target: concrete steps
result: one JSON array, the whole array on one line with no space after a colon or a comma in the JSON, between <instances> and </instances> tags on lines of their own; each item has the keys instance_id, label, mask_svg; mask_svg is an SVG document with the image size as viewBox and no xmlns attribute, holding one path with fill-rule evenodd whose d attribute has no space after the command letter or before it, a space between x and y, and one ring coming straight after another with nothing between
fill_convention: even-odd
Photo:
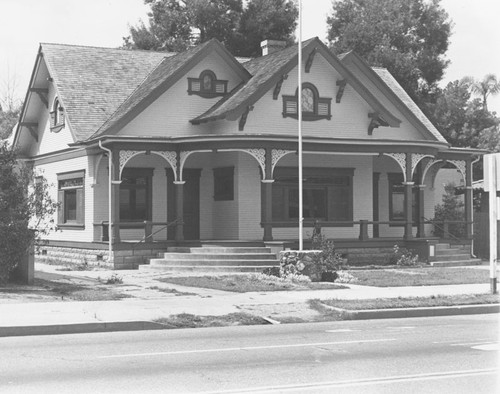
<instances>
[{"instance_id":1,"label":"concrete steps","mask_svg":"<svg viewBox=\"0 0 500 394\"><path fill-rule=\"evenodd\" d=\"M431 261L430 264L431 266L440 267L457 267L461 266L482 265L482 259L472 258L470 251L470 246L466 245L451 245L447 243L441 243L436 245L436 256L436 261Z\"/></svg>"},{"instance_id":2,"label":"concrete steps","mask_svg":"<svg viewBox=\"0 0 500 394\"><path fill-rule=\"evenodd\" d=\"M261 247L232 247L210 246L205 246L201 247L170 247L168 251L157 258L151 259L149 265L140 265L139 270L148 270L174 272L262 272L264 269L279 266L279 262L269 248Z\"/></svg>"}]
</instances>

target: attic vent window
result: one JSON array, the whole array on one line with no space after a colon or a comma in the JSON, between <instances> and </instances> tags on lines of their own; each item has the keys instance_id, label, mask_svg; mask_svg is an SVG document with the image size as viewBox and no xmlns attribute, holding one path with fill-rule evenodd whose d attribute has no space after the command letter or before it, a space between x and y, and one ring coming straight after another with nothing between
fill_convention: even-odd
<instances>
[{"instance_id":1,"label":"attic vent window","mask_svg":"<svg viewBox=\"0 0 500 394\"><path fill-rule=\"evenodd\" d=\"M302 110L302 116L304 121L313 121L323 119L331 120L331 98L320 97L317 89L312 83L304 83L302 86L301 98ZM297 120L298 116L298 93L297 90L294 96L287 95L283 95L283 117L291 117Z\"/></svg>"},{"instance_id":2,"label":"attic vent window","mask_svg":"<svg viewBox=\"0 0 500 394\"><path fill-rule=\"evenodd\" d=\"M52 109L50 113L50 131L56 133L58 133L65 125L65 121L64 110L60 103L59 99L56 97L53 104Z\"/></svg>"},{"instance_id":3,"label":"attic vent window","mask_svg":"<svg viewBox=\"0 0 500 394\"><path fill-rule=\"evenodd\" d=\"M214 72L210 70L205 70L200 74L199 78L188 78L188 95L197 95L204 98L211 98L220 96L224 96L227 92L227 88L228 80L218 80Z\"/></svg>"}]
</instances>

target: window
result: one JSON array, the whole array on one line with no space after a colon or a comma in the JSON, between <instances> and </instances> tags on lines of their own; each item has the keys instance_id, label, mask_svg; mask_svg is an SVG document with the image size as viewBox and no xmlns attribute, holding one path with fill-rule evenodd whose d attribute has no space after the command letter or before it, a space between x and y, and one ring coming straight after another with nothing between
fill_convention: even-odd
<instances>
[{"instance_id":1,"label":"window","mask_svg":"<svg viewBox=\"0 0 500 394\"><path fill-rule=\"evenodd\" d=\"M332 222L339 221L352 221L353 211L352 184L354 169L346 169L305 168L304 172L303 187L303 219L315 219ZM296 168L275 168L275 181L273 185L273 221L291 221L296 222L299 217L299 201L298 176Z\"/></svg>"},{"instance_id":2,"label":"window","mask_svg":"<svg viewBox=\"0 0 500 394\"><path fill-rule=\"evenodd\" d=\"M234 167L224 167L222 168L214 168L214 201L232 201L234 198Z\"/></svg>"},{"instance_id":3,"label":"window","mask_svg":"<svg viewBox=\"0 0 500 394\"><path fill-rule=\"evenodd\" d=\"M210 70L204 70L198 78L188 78L188 95L196 95L200 96L204 98L211 98L219 96L224 96L227 92L227 88L228 80L217 80L215 73Z\"/></svg>"},{"instance_id":4,"label":"window","mask_svg":"<svg viewBox=\"0 0 500 394\"><path fill-rule=\"evenodd\" d=\"M389 221L405 221L405 209L404 194L403 175L395 173L388 174L389 186ZM418 189L413 187L412 216L412 220L416 225L417 218L418 196Z\"/></svg>"},{"instance_id":5,"label":"window","mask_svg":"<svg viewBox=\"0 0 500 394\"><path fill-rule=\"evenodd\" d=\"M320 97L317 89L312 83L304 83L302 86L301 99L303 120L308 121L312 121L322 119L331 119L331 98ZM298 92L296 91L295 96L283 95L283 117L291 117L295 119L298 117L298 103L297 98Z\"/></svg>"},{"instance_id":6,"label":"window","mask_svg":"<svg viewBox=\"0 0 500 394\"><path fill-rule=\"evenodd\" d=\"M62 227L74 227L83 228L84 224L84 187L85 171L78 171L76 172L58 174L58 201L59 205L58 212L58 225Z\"/></svg>"},{"instance_id":7,"label":"window","mask_svg":"<svg viewBox=\"0 0 500 394\"><path fill-rule=\"evenodd\" d=\"M124 168L122 175L122 181L120 185L120 220L125 221L142 221L151 220L152 216L152 183L153 169L149 168Z\"/></svg>"},{"instance_id":8,"label":"window","mask_svg":"<svg viewBox=\"0 0 500 394\"><path fill-rule=\"evenodd\" d=\"M50 112L50 128L51 132L57 133L58 132L63 128L65 124L65 120L64 111L62 107L58 98L56 97L53 104L52 112Z\"/></svg>"}]
</instances>

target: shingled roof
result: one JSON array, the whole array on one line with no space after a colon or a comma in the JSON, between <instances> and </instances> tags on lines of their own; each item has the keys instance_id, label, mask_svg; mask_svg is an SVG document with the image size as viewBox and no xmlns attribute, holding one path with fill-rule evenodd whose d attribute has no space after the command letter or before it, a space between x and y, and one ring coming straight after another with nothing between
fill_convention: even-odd
<instances>
[{"instance_id":1,"label":"shingled roof","mask_svg":"<svg viewBox=\"0 0 500 394\"><path fill-rule=\"evenodd\" d=\"M56 86L58 94L67 116L70 120L74 136L77 141L86 139L94 133L117 109L123 102L144 80L150 71L154 68L164 59L174 55L170 53L143 51L133 51L117 49L41 43L41 52Z\"/></svg>"}]
</instances>

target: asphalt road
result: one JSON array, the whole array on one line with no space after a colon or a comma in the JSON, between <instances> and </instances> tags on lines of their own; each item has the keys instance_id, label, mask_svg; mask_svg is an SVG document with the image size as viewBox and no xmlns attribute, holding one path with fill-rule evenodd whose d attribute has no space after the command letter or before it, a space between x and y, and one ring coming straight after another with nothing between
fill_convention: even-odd
<instances>
[{"instance_id":1,"label":"asphalt road","mask_svg":"<svg viewBox=\"0 0 500 394\"><path fill-rule=\"evenodd\" d=\"M288 325L149 331L0 338L0 393L235 393L495 393L500 391L499 370L499 318L497 314L424 318L353 321Z\"/></svg>"}]
</instances>

